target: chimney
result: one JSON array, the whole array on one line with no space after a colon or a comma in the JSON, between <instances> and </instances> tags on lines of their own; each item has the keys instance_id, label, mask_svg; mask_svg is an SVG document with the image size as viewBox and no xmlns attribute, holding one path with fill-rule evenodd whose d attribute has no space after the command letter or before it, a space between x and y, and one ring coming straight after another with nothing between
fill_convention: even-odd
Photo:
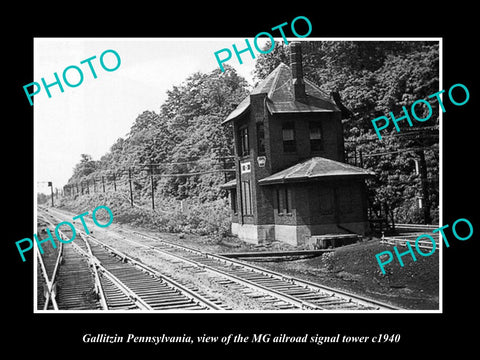
<instances>
[{"instance_id":1,"label":"chimney","mask_svg":"<svg viewBox=\"0 0 480 360\"><path fill-rule=\"evenodd\" d=\"M292 73L293 86L294 96L296 101L306 102L305 84L303 78L303 70L302 59L301 42L292 42L290 45L290 65Z\"/></svg>"}]
</instances>

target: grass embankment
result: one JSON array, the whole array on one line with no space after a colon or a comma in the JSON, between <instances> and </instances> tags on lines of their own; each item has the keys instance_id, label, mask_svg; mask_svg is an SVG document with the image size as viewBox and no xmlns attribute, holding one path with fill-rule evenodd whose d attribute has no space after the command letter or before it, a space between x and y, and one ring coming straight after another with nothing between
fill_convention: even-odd
<instances>
[{"instance_id":1,"label":"grass embankment","mask_svg":"<svg viewBox=\"0 0 480 360\"><path fill-rule=\"evenodd\" d=\"M117 192L105 192L79 196L74 199L64 198L57 202L57 206L75 213L80 214L87 211L91 212L96 206L105 205L112 210L115 224L128 224L134 226L139 226L160 232L181 233L187 233L201 235L212 235L220 238L228 235L230 228L230 221L228 205L225 199L221 199L208 203L198 203L191 201L183 203L183 209L180 201L169 199L155 199L155 210L150 208L150 202L145 200L136 200L134 206L131 205L127 195Z\"/></svg>"}]
</instances>

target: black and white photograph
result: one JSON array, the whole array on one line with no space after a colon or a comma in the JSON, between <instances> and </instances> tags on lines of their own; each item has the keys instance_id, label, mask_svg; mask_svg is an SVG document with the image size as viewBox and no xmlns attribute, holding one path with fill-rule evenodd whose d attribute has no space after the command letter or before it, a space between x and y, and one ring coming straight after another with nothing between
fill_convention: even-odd
<instances>
[{"instance_id":1,"label":"black and white photograph","mask_svg":"<svg viewBox=\"0 0 480 360\"><path fill-rule=\"evenodd\" d=\"M8 253L18 300L15 311L35 333L48 324L49 331L58 331L56 324L70 334L64 345L88 350L179 351L218 349L223 353L256 347L281 351L286 346L318 354L340 351L396 351L452 335L459 342L460 334L446 335L466 314L459 300L472 298L477 216L470 203L479 196L474 184L473 111L477 93L465 44L469 35L460 39L444 30L411 32L349 32L342 28L319 33L320 17L309 12L288 11L250 24L235 22L235 31L224 26L190 32L186 24L181 37L173 32L96 32L85 34L33 31L22 43L28 56L17 67L28 64L29 70L16 79L16 106L31 119L10 118L17 134L25 130L25 143L32 141L21 155L13 147L3 153L12 154L26 191L10 190L18 218L8 226Z\"/></svg>"},{"instance_id":2,"label":"black and white photograph","mask_svg":"<svg viewBox=\"0 0 480 360\"><path fill-rule=\"evenodd\" d=\"M155 110L158 91L169 79L173 63L184 64L186 54L211 59L208 49L226 49L226 43L257 43L257 39L231 39L220 41L205 39L38 39L35 44L38 73L49 73L42 61L54 68L51 54L65 63L82 49L86 58L97 49L112 47L91 60L92 74L76 66L63 72L63 81L81 85L59 91L61 82L48 84L51 97L40 98L35 106L37 190L37 219L37 236L40 240L36 254L37 310L258 311L376 311L439 310L441 304L439 255L442 240L433 231L439 228L440 113L427 103L409 110L412 103L440 91L440 39L285 40L267 41L250 72L252 84L227 62L207 72L195 71L165 91L164 100ZM407 108L407 119L382 131L381 139L375 135L371 119ZM238 52L246 61L236 67L246 72L248 56ZM416 240L422 233L433 233L429 238ZM122 125L130 130L122 134Z\"/></svg>"},{"instance_id":3,"label":"black and white photograph","mask_svg":"<svg viewBox=\"0 0 480 360\"><path fill-rule=\"evenodd\" d=\"M59 93L61 81L50 86L51 98L44 96L35 107L37 188L47 189L37 195L37 235L40 240L37 255L37 310L113 310L356 311L439 310L441 302L439 279L441 240L431 232L439 228L439 133L440 113L429 104L415 107L411 116L409 104L439 91L441 42L437 39L355 40L268 41L261 50L268 53L259 56L251 69L253 85L228 64L205 73L196 71L169 89L158 111L147 107L131 118L125 116L151 97L152 105L159 96L153 87L167 81L173 63L182 64L185 60L180 54L211 48L225 49L226 41L171 39L62 39L39 39L36 46L39 68L54 53L57 59L91 48L114 47L89 61L95 71L84 75L78 66L63 72L64 82L85 83ZM381 140L376 136L370 119L407 108L407 120L383 131ZM101 97L88 89L97 84L105 96ZM123 122L127 126L132 124L126 135L119 132ZM434 236L416 241L417 236L430 232ZM105 153L95 156L86 152L104 149ZM245 39L245 44L256 43L256 39ZM64 144L66 150L60 153L55 150ZM128 59L130 53L142 60ZM242 43L242 39L232 39L231 43Z\"/></svg>"}]
</instances>

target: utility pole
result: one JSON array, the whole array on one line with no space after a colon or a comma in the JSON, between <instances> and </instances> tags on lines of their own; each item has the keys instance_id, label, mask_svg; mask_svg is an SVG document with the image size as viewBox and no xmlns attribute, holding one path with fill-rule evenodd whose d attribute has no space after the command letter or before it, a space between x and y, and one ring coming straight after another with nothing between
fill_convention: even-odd
<instances>
[{"instance_id":1,"label":"utility pole","mask_svg":"<svg viewBox=\"0 0 480 360\"><path fill-rule=\"evenodd\" d=\"M151 187L151 196L152 206L152 210L155 210L154 195L154 191L153 174L153 164L150 165L150 169Z\"/></svg>"},{"instance_id":2,"label":"utility pole","mask_svg":"<svg viewBox=\"0 0 480 360\"><path fill-rule=\"evenodd\" d=\"M128 169L129 179L130 196L131 205L133 208L133 198L132 185L131 172L131 168Z\"/></svg>"},{"instance_id":3,"label":"utility pole","mask_svg":"<svg viewBox=\"0 0 480 360\"><path fill-rule=\"evenodd\" d=\"M51 189L51 202L53 208L54 206L54 199L53 188L53 184L52 182L48 182L48 185Z\"/></svg>"},{"instance_id":4,"label":"utility pole","mask_svg":"<svg viewBox=\"0 0 480 360\"><path fill-rule=\"evenodd\" d=\"M225 172L226 168L226 159L224 155L222 161L222 162L224 173L224 179L225 183L228 182L228 176L226 170Z\"/></svg>"},{"instance_id":5,"label":"utility pole","mask_svg":"<svg viewBox=\"0 0 480 360\"><path fill-rule=\"evenodd\" d=\"M425 224L431 224L430 205L430 200L428 182L427 166L425 158L425 154L423 149L416 152L419 158L418 165L419 163L419 170L422 199L423 215Z\"/></svg>"},{"instance_id":6,"label":"utility pole","mask_svg":"<svg viewBox=\"0 0 480 360\"><path fill-rule=\"evenodd\" d=\"M238 155L236 158L236 174L238 174L238 178L236 186L237 186L238 192L237 199L239 198L240 200L239 205L240 224L244 226L244 218L243 214L244 210L243 198L243 194L241 174L241 163L240 158Z\"/></svg>"}]
</instances>

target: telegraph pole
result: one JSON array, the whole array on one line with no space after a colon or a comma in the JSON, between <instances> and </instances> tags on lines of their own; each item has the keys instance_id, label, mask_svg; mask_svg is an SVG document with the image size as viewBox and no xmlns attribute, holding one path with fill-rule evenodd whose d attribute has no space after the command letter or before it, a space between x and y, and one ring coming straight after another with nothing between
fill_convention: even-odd
<instances>
[{"instance_id":1,"label":"telegraph pole","mask_svg":"<svg viewBox=\"0 0 480 360\"><path fill-rule=\"evenodd\" d=\"M53 208L54 206L54 199L53 188L53 184L52 182L48 182L48 185L51 189L51 202Z\"/></svg>"},{"instance_id":2,"label":"telegraph pole","mask_svg":"<svg viewBox=\"0 0 480 360\"><path fill-rule=\"evenodd\" d=\"M419 170L421 191L423 212L423 219L425 224L431 224L430 203L429 195L428 178L427 167L424 150L422 149L416 152L418 157Z\"/></svg>"},{"instance_id":3,"label":"telegraph pole","mask_svg":"<svg viewBox=\"0 0 480 360\"><path fill-rule=\"evenodd\" d=\"M154 195L154 190L153 173L153 166L151 163L150 167L150 171L151 185L151 194L152 210L155 210Z\"/></svg>"},{"instance_id":4,"label":"telegraph pole","mask_svg":"<svg viewBox=\"0 0 480 360\"><path fill-rule=\"evenodd\" d=\"M133 198L132 185L131 172L131 168L128 169L129 179L130 196L131 205L133 208Z\"/></svg>"},{"instance_id":5,"label":"telegraph pole","mask_svg":"<svg viewBox=\"0 0 480 360\"><path fill-rule=\"evenodd\" d=\"M114 191L116 192L117 188L116 187L116 176L114 171L113 176Z\"/></svg>"}]
</instances>

